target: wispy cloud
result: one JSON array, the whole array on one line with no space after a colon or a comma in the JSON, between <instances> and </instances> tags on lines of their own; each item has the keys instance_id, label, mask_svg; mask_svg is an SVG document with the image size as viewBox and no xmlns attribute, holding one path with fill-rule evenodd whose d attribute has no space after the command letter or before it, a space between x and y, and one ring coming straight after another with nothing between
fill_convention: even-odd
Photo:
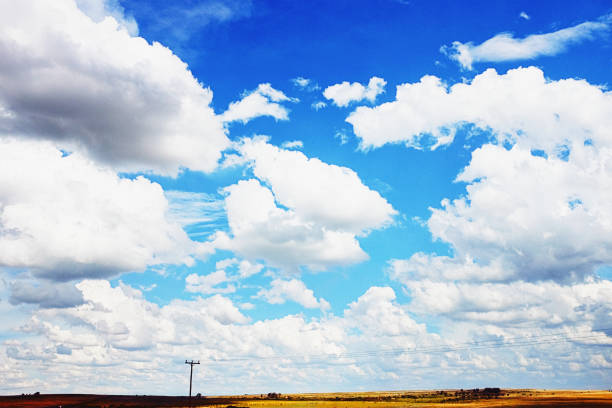
<instances>
[{"instance_id":1,"label":"wispy cloud","mask_svg":"<svg viewBox=\"0 0 612 408\"><path fill-rule=\"evenodd\" d=\"M154 21L150 28L167 37L171 43L181 43L186 41L196 32L213 23L222 23L250 17L252 9L252 0L209 0L194 4L190 2L168 2L156 3L155 7L149 5L144 7L141 11Z\"/></svg>"},{"instance_id":2,"label":"wispy cloud","mask_svg":"<svg viewBox=\"0 0 612 408\"><path fill-rule=\"evenodd\" d=\"M209 194L192 192L178 191L171 190L164 193L169 203L169 218L183 227L191 238L206 236L218 228L225 226L226 222L226 217L222 201Z\"/></svg>"},{"instance_id":3,"label":"wispy cloud","mask_svg":"<svg viewBox=\"0 0 612 408\"><path fill-rule=\"evenodd\" d=\"M593 39L598 35L608 32L610 28L610 16L606 16L596 21L590 21L549 33L541 34L533 34L523 38L515 38L512 33L500 33L480 44L475 46L472 42L463 43L455 40L450 46L441 46L441 51L460 64L462 68L471 70L474 63L481 62L495 62L532 59L542 56L553 56L566 51L569 46ZM529 19L528 15L522 11L520 17Z\"/></svg>"},{"instance_id":4,"label":"wispy cloud","mask_svg":"<svg viewBox=\"0 0 612 408\"><path fill-rule=\"evenodd\" d=\"M519 15L519 17L525 19L525 20L529 20L531 18L525 11L521 11Z\"/></svg>"},{"instance_id":5,"label":"wispy cloud","mask_svg":"<svg viewBox=\"0 0 612 408\"><path fill-rule=\"evenodd\" d=\"M300 76L301 77L294 78L291 80L294 85L302 90L309 92L313 92L320 89L320 87L316 82L311 79L302 77Z\"/></svg>"}]
</instances>

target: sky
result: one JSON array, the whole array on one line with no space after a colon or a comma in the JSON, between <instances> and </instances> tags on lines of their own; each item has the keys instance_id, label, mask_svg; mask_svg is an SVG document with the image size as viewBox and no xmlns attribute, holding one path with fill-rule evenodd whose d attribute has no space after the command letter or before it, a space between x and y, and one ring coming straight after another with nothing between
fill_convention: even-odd
<instances>
[{"instance_id":1,"label":"sky","mask_svg":"<svg viewBox=\"0 0 612 408\"><path fill-rule=\"evenodd\" d=\"M505 1L339 0L335 1L195 0L171 2L152 0L0 0L0 393L109 393L186 395L189 385L187 360L197 360L192 389L205 395L229 394L495 387L609 389L612 363L612 94L609 88L612 60L612 9L608 1Z\"/></svg>"}]
</instances>

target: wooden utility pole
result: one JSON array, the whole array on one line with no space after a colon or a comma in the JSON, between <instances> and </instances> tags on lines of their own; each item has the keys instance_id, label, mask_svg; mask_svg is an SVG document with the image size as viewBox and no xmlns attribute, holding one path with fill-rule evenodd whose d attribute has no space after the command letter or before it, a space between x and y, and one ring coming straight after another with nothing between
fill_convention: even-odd
<instances>
[{"instance_id":1,"label":"wooden utility pole","mask_svg":"<svg viewBox=\"0 0 612 408\"><path fill-rule=\"evenodd\" d=\"M187 361L186 359L185 364L190 364L190 378L189 393L189 397L191 397L192 391L192 380L193 370L193 366L197 364L200 364L200 361L194 362L196 361Z\"/></svg>"}]
</instances>

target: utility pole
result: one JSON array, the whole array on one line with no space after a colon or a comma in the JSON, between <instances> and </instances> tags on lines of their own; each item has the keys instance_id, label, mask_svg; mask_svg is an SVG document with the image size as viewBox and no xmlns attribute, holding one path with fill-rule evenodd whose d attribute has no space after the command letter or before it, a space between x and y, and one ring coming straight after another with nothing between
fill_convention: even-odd
<instances>
[{"instance_id":1,"label":"utility pole","mask_svg":"<svg viewBox=\"0 0 612 408\"><path fill-rule=\"evenodd\" d=\"M197 362L193 361L189 361L185 360L185 364L189 364L190 366L190 378L189 393L189 397L191 397L192 391L192 380L193 370L193 366L200 363L199 359Z\"/></svg>"}]
</instances>

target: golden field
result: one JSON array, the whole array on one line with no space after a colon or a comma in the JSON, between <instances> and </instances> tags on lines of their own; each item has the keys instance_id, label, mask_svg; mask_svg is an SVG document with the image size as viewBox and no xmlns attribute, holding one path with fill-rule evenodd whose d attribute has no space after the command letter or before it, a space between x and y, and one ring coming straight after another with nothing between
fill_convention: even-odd
<instances>
[{"instance_id":1,"label":"golden field","mask_svg":"<svg viewBox=\"0 0 612 408\"><path fill-rule=\"evenodd\" d=\"M23 408L55 407L62 406L62 408L77 407L99 408L140 407L146 408L161 407L262 408L361 408L430 407L612 407L612 392L601 391L508 389L482 389L476 390L406 391L327 393L272 395L219 396L197 398L162 396L138 396L58 394L14 396L0 396L0 407Z\"/></svg>"}]
</instances>

